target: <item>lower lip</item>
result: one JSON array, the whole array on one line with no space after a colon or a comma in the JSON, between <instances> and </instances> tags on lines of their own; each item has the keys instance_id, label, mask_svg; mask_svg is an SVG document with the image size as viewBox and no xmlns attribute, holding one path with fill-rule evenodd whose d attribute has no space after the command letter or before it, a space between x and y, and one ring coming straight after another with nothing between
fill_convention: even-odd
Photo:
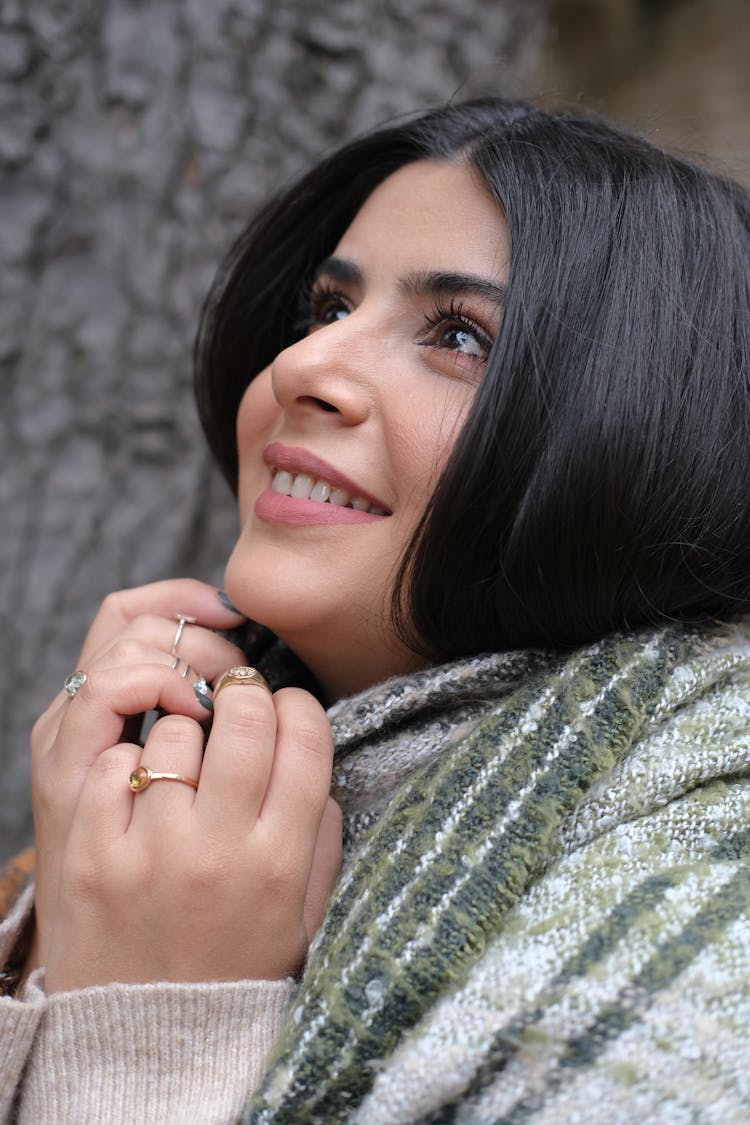
<instances>
[{"instance_id":1,"label":"lower lip","mask_svg":"<svg viewBox=\"0 0 750 1125\"><path fill-rule=\"evenodd\" d=\"M254 512L257 517L268 522L295 525L329 525L373 523L388 517L333 504L295 498L279 493L271 489L266 489L259 496L254 505Z\"/></svg>"}]
</instances>

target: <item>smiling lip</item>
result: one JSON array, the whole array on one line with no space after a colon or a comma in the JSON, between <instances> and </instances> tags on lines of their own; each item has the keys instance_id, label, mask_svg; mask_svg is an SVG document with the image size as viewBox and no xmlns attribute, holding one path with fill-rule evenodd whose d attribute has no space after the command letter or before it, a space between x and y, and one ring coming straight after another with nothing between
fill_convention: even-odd
<instances>
[{"instance_id":1,"label":"smiling lip","mask_svg":"<svg viewBox=\"0 0 750 1125\"><path fill-rule=\"evenodd\" d=\"M281 494L269 488L260 493L254 505L255 516L267 522L302 525L360 524L380 521L388 517L329 503L295 498Z\"/></svg>"},{"instance_id":2,"label":"smiling lip","mask_svg":"<svg viewBox=\"0 0 750 1125\"><path fill-rule=\"evenodd\" d=\"M337 524L371 523L388 517L389 511L379 499L325 461L305 449L285 446L275 441L263 450L263 459L274 474L281 471L295 477L302 475L327 484L354 497L357 507L347 506L345 502L334 503L321 499L303 498L284 494L273 487L265 489L258 497L254 506L255 515L264 520L297 525L306 524L330 525ZM362 510L362 503L380 510L376 511Z\"/></svg>"},{"instance_id":3,"label":"smiling lip","mask_svg":"<svg viewBox=\"0 0 750 1125\"><path fill-rule=\"evenodd\" d=\"M370 504L389 512L388 506L384 502L351 479L317 456L302 448L285 446L277 441L268 445L263 452L263 460L271 469L282 469L294 474L305 474L317 479L322 479L354 496L366 499Z\"/></svg>"}]
</instances>

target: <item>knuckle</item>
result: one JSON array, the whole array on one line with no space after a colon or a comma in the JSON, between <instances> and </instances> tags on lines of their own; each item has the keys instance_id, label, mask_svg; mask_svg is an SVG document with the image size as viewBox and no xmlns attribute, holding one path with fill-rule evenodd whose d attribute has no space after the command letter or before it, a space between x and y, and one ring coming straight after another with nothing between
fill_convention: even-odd
<instances>
[{"instance_id":1,"label":"knuckle","mask_svg":"<svg viewBox=\"0 0 750 1125\"><path fill-rule=\"evenodd\" d=\"M173 714L164 716L155 723L145 745L158 741L161 745L165 744L176 750L191 749L195 746L196 736L203 737L202 729L196 721L186 716Z\"/></svg>"},{"instance_id":2,"label":"knuckle","mask_svg":"<svg viewBox=\"0 0 750 1125\"><path fill-rule=\"evenodd\" d=\"M60 790L58 773L47 757L36 763L33 769L32 784L34 801L37 806L43 808L54 807L60 798L59 790Z\"/></svg>"},{"instance_id":3,"label":"knuckle","mask_svg":"<svg viewBox=\"0 0 750 1125\"><path fill-rule=\"evenodd\" d=\"M229 859L221 848L214 849L203 847L195 856L193 861L185 872L184 877L189 884L192 893L214 900L216 896L220 894L227 881L227 874Z\"/></svg>"},{"instance_id":4,"label":"knuckle","mask_svg":"<svg viewBox=\"0 0 750 1125\"><path fill-rule=\"evenodd\" d=\"M136 637L125 634L117 638L109 651L108 659L118 665L130 665L143 662L147 654L146 646Z\"/></svg>"},{"instance_id":5,"label":"knuckle","mask_svg":"<svg viewBox=\"0 0 750 1125\"><path fill-rule=\"evenodd\" d=\"M256 687L240 686L232 686L220 692L215 707L220 714L223 722L242 730L246 734L250 732L265 733L269 730L269 726L275 727L275 715L272 702L266 692Z\"/></svg>"},{"instance_id":6,"label":"knuckle","mask_svg":"<svg viewBox=\"0 0 750 1125\"><path fill-rule=\"evenodd\" d=\"M36 747L41 747L45 746L49 740L49 730L51 723L51 708L44 712L37 718L32 727L30 739L31 739L32 753Z\"/></svg>"},{"instance_id":7,"label":"knuckle","mask_svg":"<svg viewBox=\"0 0 750 1125\"><path fill-rule=\"evenodd\" d=\"M89 776L93 782L106 782L114 778L119 782L122 778L124 770L128 772L132 768L130 755L126 754L120 746L113 746L99 753L89 767Z\"/></svg>"},{"instance_id":8,"label":"knuckle","mask_svg":"<svg viewBox=\"0 0 750 1125\"><path fill-rule=\"evenodd\" d=\"M319 756L327 760L331 755L333 748L333 738L331 729L329 725L316 722L303 718L296 722L291 732L298 747L302 752Z\"/></svg>"},{"instance_id":9,"label":"knuckle","mask_svg":"<svg viewBox=\"0 0 750 1125\"><path fill-rule=\"evenodd\" d=\"M117 900L133 892L133 883L147 881L151 874L148 856L139 857L138 863L126 864L118 863L117 858L105 850L78 847L73 855L66 856L62 875L67 896L75 902ZM133 870L137 869L137 880Z\"/></svg>"},{"instance_id":10,"label":"knuckle","mask_svg":"<svg viewBox=\"0 0 750 1125\"><path fill-rule=\"evenodd\" d=\"M118 590L109 593L102 601L100 609L100 614L124 621L128 619L127 606L128 590Z\"/></svg>"},{"instance_id":11,"label":"knuckle","mask_svg":"<svg viewBox=\"0 0 750 1125\"><path fill-rule=\"evenodd\" d=\"M67 858L62 873L65 889L74 901L84 901L89 898L100 889L103 878L102 864L100 860L87 853L79 853L73 858Z\"/></svg>"},{"instance_id":12,"label":"knuckle","mask_svg":"<svg viewBox=\"0 0 750 1125\"><path fill-rule=\"evenodd\" d=\"M267 891L275 897L285 900L296 888L298 877L294 867L278 849L271 852L267 858L262 868L262 878Z\"/></svg>"}]
</instances>

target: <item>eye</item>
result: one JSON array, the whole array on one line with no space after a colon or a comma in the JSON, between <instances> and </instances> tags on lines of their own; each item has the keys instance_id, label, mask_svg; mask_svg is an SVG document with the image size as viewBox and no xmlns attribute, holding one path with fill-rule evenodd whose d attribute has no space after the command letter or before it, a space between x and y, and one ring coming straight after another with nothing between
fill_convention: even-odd
<instances>
[{"instance_id":1,"label":"eye","mask_svg":"<svg viewBox=\"0 0 750 1125\"><path fill-rule=\"evenodd\" d=\"M452 300L448 306L437 302L431 313L424 316L428 331L416 341L422 346L436 349L449 355L450 361L460 366L482 369L485 364L493 343L492 337L469 316L464 313L463 305Z\"/></svg>"},{"instance_id":2,"label":"eye","mask_svg":"<svg viewBox=\"0 0 750 1125\"><path fill-rule=\"evenodd\" d=\"M351 312L351 301L345 294L322 279L317 279L300 294L299 305L299 315L295 324L297 334L301 336L342 319Z\"/></svg>"}]
</instances>

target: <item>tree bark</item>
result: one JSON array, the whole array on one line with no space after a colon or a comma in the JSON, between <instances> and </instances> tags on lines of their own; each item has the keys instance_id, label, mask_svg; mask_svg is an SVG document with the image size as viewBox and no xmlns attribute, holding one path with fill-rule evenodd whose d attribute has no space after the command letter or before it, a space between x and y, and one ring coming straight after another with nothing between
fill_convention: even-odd
<instances>
[{"instance_id":1,"label":"tree bark","mask_svg":"<svg viewBox=\"0 0 750 1125\"><path fill-rule=\"evenodd\" d=\"M0 859L31 840L27 734L72 669L87 625L108 590L186 573L219 583L234 533L233 504L211 470L189 392L191 345L203 296L222 253L262 199L339 141L394 114L485 88L508 92L533 68L545 6L543 0L295 0L92 0L81 2L5 0L0 9L0 254L0 384L3 402L0 477L0 657L2 664Z\"/></svg>"}]
</instances>

